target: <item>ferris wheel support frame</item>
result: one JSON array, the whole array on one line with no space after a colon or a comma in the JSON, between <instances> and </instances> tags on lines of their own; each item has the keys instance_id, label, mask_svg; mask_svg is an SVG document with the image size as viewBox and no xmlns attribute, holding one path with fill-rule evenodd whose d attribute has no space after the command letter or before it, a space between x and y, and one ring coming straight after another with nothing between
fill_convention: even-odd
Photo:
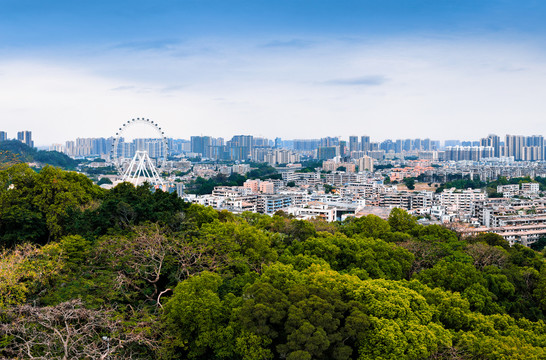
<instances>
[{"instance_id":1,"label":"ferris wheel support frame","mask_svg":"<svg viewBox=\"0 0 546 360\"><path fill-rule=\"evenodd\" d=\"M128 167L124 170L123 166L125 158L119 159L118 154L119 144L125 130L135 123L143 123L152 126L159 136L160 140L163 145L160 168L166 167L168 151L168 143L163 130L158 123L146 118L134 118L124 123L119 129L112 144L111 153L111 159L123 181L128 181L132 183L136 186L139 184L141 176L153 181L153 185L163 186L164 184L147 151L136 150L135 154L132 159Z\"/></svg>"},{"instance_id":2,"label":"ferris wheel support frame","mask_svg":"<svg viewBox=\"0 0 546 360\"><path fill-rule=\"evenodd\" d=\"M122 181L127 181L132 183L136 186L138 186L140 182L141 177L144 177L148 179L152 179L152 182L156 185L163 186L164 182L159 175L151 159L146 151L136 151L136 152L130 164L125 171L122 178Z\"/></svg>"}]
</instances>

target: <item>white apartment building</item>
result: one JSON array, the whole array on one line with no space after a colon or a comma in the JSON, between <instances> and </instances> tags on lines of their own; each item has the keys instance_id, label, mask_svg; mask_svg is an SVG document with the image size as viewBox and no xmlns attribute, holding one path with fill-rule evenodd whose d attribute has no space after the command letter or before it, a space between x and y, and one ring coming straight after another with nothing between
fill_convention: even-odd
<instances>
[{"instance_id":1,"label":"white apartment building","mask_svg":"<svg viewBox=\"0 0 546 360\"><path fill-rule=\"evenodd\" d=\"M250 172L250 165L248 164L237 164L239 165L234 165L232 166L232 170L233 172L241 175L245 175L246 173Z\"/></svg>"},{"instance_id":2,"label":"white apartment building","mask_svg":"<svg viewBox=\"0 0 546 360\"><path fill-rule=\"evenodd\" d=\"M283 180L288 182L291 181L299 181L297 180L316 182L316 181L320 181L320 172L313 172L307 173L297 172L293 170L289 170L291 171L286 171L281 173L282 177Z\"/></svg>"},{"instance_id":3,"label":"white apartment building","mask_svg":"<svg viewBox=\"0 0 546 360\"><path fill-rule=\"evenodd\" d=\"M526 197L534 197L538 196L540 189L540 185L537 183L522 183L521 186L521 195L525 196Z\"/></svg>"},{"instance_id":4,"label":"white apartment building","mask_svg":"<svg viewBox=\"0 0 546 360\"><path fill-rule=\"evenodd\" d=\"M501 185L497 186L497 192L502 194L504 198L505 197L513 197L519 195L519 184L511 184L507 185Z\"/></svg>"},{"instance_id":5,"label":"white apartment building","mask_svg":"<svg viewBox=\"0 0 546 360\"><path fill-rule=\"evenodd\" d=\"M280 195L286 195L291 197L292 199L292 204L294 205L298 205L306 203L310 201L310 196L308 192L307 191L297 190L282 190L277 193Z\"/></svg>"},{"instance_id":6,"label":"white apartment building","mask_svg":"<svg viewBox=\"0 0 546 360\"><path fill-rule=\"evenodd\" d=\"M470 214L472 211L472 204L476 201L485 200L486 196L485 192L477 189L458 190L454 188L449 189L445 189L440 195L440 205L445 207L449 213L461 213Z\"/></svg>"},{"instance_id":7,"label":"white apartment building","mask_svg":"<svg viewBox=\"0 0 546 360\"><path fill-rule=\"evenodd\" d=\"M335 208L331 207L326 204L318 202L313 202L306 205L294 206L290 207L286 210L288 214L294 215L298 219L308 220L314 218L321 218L328 222L332 222L336 220L336 212Z\"/></svg>"},{"instance_id":8,"label":"white apartment building","mask_svg":"<svg viewBox=\"0 0 546 360\"><path fill-rule=\"evenodd\" d=\"M60 153L64 152L64 146L61 144L53 144L49 146L49 151L53 151L62 152Z\"/></svg>"}]
</instances>

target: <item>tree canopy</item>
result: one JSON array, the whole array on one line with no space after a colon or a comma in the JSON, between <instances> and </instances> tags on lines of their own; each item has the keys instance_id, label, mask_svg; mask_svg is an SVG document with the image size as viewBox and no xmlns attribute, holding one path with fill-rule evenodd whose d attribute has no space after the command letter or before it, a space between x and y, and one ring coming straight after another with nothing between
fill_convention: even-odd
<instances>
[{"instance_id":1,"label":"tree canopy","mask_svg":"<svg viewBox=\"0 0 546 360\"><path fill-rule=\"evenodd\" d=\"M110 190L101 189L84 176L48 166L37 172L20 163L0 171L0 358L228 359L546 359L545 341L546 287L546 267L544 253L518 245L511 247L500 237L491 233L463 239L457 233L438 225L423 226L402 209L394 209L387 221L373 215L332 223L299 220L280 212L272 216L251 213L235 214L184 202L175 195L153 190L148 184L136 187L123 182Z\"/></svg>"}]
</instances>

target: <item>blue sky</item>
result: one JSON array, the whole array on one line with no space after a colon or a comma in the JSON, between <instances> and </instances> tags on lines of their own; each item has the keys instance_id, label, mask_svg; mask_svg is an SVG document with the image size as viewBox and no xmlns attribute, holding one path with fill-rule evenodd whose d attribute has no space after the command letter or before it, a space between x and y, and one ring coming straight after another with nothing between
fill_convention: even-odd
<instances>
[{"instance_id":1,"label":"blue sky","mask_svg":"<svg viewBox=\"0 0 546 360\"><path fill-rule=\"evenodd\" d=\"M374 139L416 137L476 139L489 133L546 134L543 118L546 110L545 1L392 1L388 0L366 1L205 1L51 1L0 0L0 127L14 137L16 130L31 129L38 144L48 144L78 137L109 136L117 126L132 117L148 117L161 123L170 136L186 138L199 133L227 137L239 133L288 138L361 135L368 134Z\"/></svg>"}]
</instances>

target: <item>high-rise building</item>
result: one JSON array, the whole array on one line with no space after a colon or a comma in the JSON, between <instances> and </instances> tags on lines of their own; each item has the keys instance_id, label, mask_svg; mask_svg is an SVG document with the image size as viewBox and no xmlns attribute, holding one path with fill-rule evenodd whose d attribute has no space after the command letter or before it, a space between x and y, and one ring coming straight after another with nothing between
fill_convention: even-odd
<instances>
[{"instance_id":1,"label":"high-rise building","mask_svg":"<svg viewBox=\"0 0 546 360\"><path fill-rule=\"evenodd\" d=\"M320 146L323 147L330 147L339 145L339 138L333 137L326 137L320 139Z\"/></svg>"},{"instance_id":2,"label":"high-rise building","mask_svg":"<svg viewBox=\"0 0 546 360\"><path fill-rule=\"evenodd\" d=\"M455 146L453 147L446 147L444 154L444 159L448 161L463 161L468 160L475 161L479 161L485 158L489 158L493 156L494 150L491 146L484 147L480 146Z\"/></svg>"},{"instance_id":3,"label":"high-rise building","mask_svg":"<svg viewBox=\"0 0 546 360\"><path fill-rule=\"evenodd\" d=\"M93 138L77 138L76 141L75 154L73 155L78 156L88 156L92 155Z\"/></svg>"},{"instance_id":4,"label":"high-rise building","mask_svg":"<svg viewBox=\"0 0 546 360\"><path fill-rule=\"evenodd\" d=\"M317 152L317 159L320 160L328 160L338 156L339 152L339 147L335 146L325 147L327 146L323 147L318 147Z\"/></svg>"},{"instance_id":5,"label":"high-rise building","mask_svg":"<svg viewBox=\"0 0 546 360\"><path fill-rule=\"evenodd\" d=\"M233 147L244 147L251 148L253 144L253 136L251 135L236 135L232 137L232 138L229 145Z\"/></svg>"},{"instance_id":6,"label":"high-rise building","mask_svg":"<svg viewBox=\"0 0 546 360\"><path fill-rule=\"evenodd\" d=\"M346 141L340 141L339 144L339 156L343 157L347 156L347 145Z\"/></svg>"},{"instance_id":7,"label":"high-rise building","mask_svg":"<svg viewBox=\"0 0 546 360\"><path fill-rule=\"evenodd\" d=\"M237 135L233 136L231 140L227 142L227 149L229 153L229 160L247 160L251 156L253 145L253 136L249 135Z\"/></svg>"},{"instance_id":8,"label":"high-rise building","mask_svg":"<svg viewBox=\"0 0 546 360\"><path fill-rule=\"evenodd\" d=\"M525 161L526 160L544 160L544 139L542 135L535 135L527 137L526 146L532 149L533 150L528 150L526 151L531 152L534 154L532 158L526 157Z\"/></svg>"},{"instance_id":9,"label":"high-rise building","mask_svg":"<svg viewBox=\"0 0 546 360\"><path fill-rule=\"evenodd\" d=\"M391 151L394 152L395 152L395 143L393 143L393 141L389 139L385 140L386 141L381 142L379 148L387 153Z\"/></svg>"},{"instance_id":10,"label":"high-rise building","mask_svg":"<svg viewBox=\"0 0 546 360\"><path fill-rule=\"evenodd\" d=\"M427 138L422 141L422 150L427 151L433 150L431 148L431 140Z\"/></svg>"},{"instance_id":11,"label":"high-rise building","mask_svg":"<svg viewBox=\"0 0 546 360\"><path fill-rule=\"evenodd\" d=\"M176 184L176 191L179 197L182 197L184 193L184 184L181 182L177 183Z\"/></svg>"},{"instance_id":12,"label":"high-rise building","mask_svg":"<svg viewBox=\"0 0 546 360\"><path fill-rule=\"evenodd\" d=\"M0 141L4 141L8 140L7 133L8 132L0 131Z\"/></svg>"},{"instance_id":13,"label":"high-rise building","mask_svg":"<svg viewBox=\"0 0 546 360\"><path fill-rule=\"evenodd\" d=\"M252 147L263 147L261 148L269 147L269 140L265 138L259 137L253 137Z\"/></svg>"},{"instance_id":14,"label":"high-rise building","mask_svg":"<svg viewBox=\"0 0 546 360\"><path fill-rule=\"evenodd\" d=\"M411 149L419 151L422 150L422 140L418 138L413 140L413 148Z\"/></svg>"},{"instance_id":15,"label":"high-rise building","mask_svg":"<svg viewBox=\"0 0 546 360\"><path fill-rule=\"evenodd\" d=\"M403 142L403 148L401 148L405 151L411 151L413 146L413 141L410 139L405 139Z\"/></svg>"},{"instance_id":16,"label":"high-rise building","mask_svg":"<svg viewBox=\"0 0 546 360\"><path fill-rule=\"evenodd\" d=\"M64 150L63 145L61 144L53 144L49 146L49 151L54 151L61 152L61 154Z\"/></svg>"},{"instance_id":17,"label":"high-rise building","mask_svg":"<svg viewBox=\"0 0 546 360\"><path fill-rule=\"evenodd\" d=\"M403 149L403 140L399 139L397 139L394 144L395 145L394 150L395 153L401 153Z\"/></svg>"},{"instance_id":18,"label":"high-rise building","mask_svg":"<svg viewBox=\"0 0 546 360\"><path fill-rule=\"evenodd\" d=\"M515 160L523 160L524 148L526 141L525 136L511 135L506 135L505 146L505 156L510 157L514 157Z\"/></svg>"},{"instance_id":19,"label":"high-rise building","mask_svg":"<svg viewBox=\"0 0 546 360\"><path fill-rule=\"evenodd\" d=\"M211 146L210 149L210 158L214 160L230 160L229 153L227 146L223 145L218 145L220 146Z\"/></svg>"},{"instance_id":20,"label":"high-rise building","mask_svg":"<svg viewBox=\"0 0 546 360\"><path fill-rule=\"evenodd\" d=\"M363 151L370 151L370 137L368 136L361 136L361 140L360 144L362 152Z\"/></svg>"},{"instance_id":21,"label":"high-rise building","mask_svg":"<svg viewBox=\"0 0 546 360\"><path fill-rule=\"evenodd\" d=\"M445 140L444 145L446 147L453 147L461 145L461 141L459 140Z\"/></svg>"},{"instance_id":22,"label":"high-rise building","mask_svg":"<svg viewBox=\"0 0 546 360\"><path fill-rule=\"evenodd\" d=\"M482 138L480 142L480 146L489 146L493 147L494 151L494 157L500 157L501 155L500 142L500 137L496 135L492 134L491 134L486 138Z\"/></svg>"},{"instance_id":23,"label":"high-rise building","mask_svg":"<svg viewBox=\"0 0 546 360\"><path fill-rule=\"evenodd\" d=\"M544 152L544 139L542 135L525 136L515 135L506 135L506 139L504 143L504 151L503 155L507 157L512 157L516 160L531 161L537 161L544 160L545 155ZM499 150L501 149L499 141Z\"/></svg>"},{"instance_id":24,"label":"high-rise building","mask_svg":"<svg viewBox=\"0 0 546 360\"><path fill-rule=\"evenodd\" d=\"M75 156L75 142L73 141L66 141L65 146L65 150L64 148L65 154L66 154L70 156Z\"/></svg>"},{"instance_id":25,"label":"high-rise building","mask_svg":"<svg viewBox=\"0 0 546 360\"><path fill-rule=\"evenodd\" d=\"M351 152L360 150L359 145L358 137L356 136L350 136L349 139L349 151Z\"/></svg>"},{"instance_id":26,"label":"high-rise building","mask_svg":"<svg viewBox=\"0 0 546 360\"><path fill-rule=\"evenodd\" d=\"M17 140L25 144L30 147L34 147L34 143L32 140L32 132L30 131L21 131L17 133Z\"/></svg>"},{"instance_id":27,"label":"high-rise building","mask_svg":"<svg viewBox=\"0 0 546 360\"><path fill-rule=\"evenodd\" d=\"M112 136L108 138L78 138L74 141L67 141L65 146L60 148L62 148L64 153L70 156L97 156L109 154L114 140ZM124 143L124 139L122 137L120 140L120 145L118 148L118 155L122 154L121 153L121 144ZM59 148L57 145L56 148Z\"/></svg>"},{"instance_id":28,"label":"high-rise building","mask_svg":"<svg viewBox=\"0 0 546 360\"><path fill-rule=\"evenodd\" d=\"M365 156L361 158L356 160L356 163L359 169L359 171L368 171L373 172L373 167L374 159L369 156Z\"/></svg>"},{"instance_id":29,"label":"high-rise building","mask_svg":"<svg viewBox=\"0 0 546 360\"><path fill-rule=\"evenodd\" d=\"M293 149L295 150L308 151L312 151L317 149L320 143L320 140L316 139L297 139L293 140Z\"/></svg>"},{"instance_id":30,"label":"high-rise building","mask_svg":"<svg viewBox=\"0 0 546 360\"><path fill-rule=\"evenodd\" d=\"M191 139L191 152L203 155L206 155L206 152L207 148L211 146L211 137L209 136L192 136Z\"/></svg>"}]
</instances>

